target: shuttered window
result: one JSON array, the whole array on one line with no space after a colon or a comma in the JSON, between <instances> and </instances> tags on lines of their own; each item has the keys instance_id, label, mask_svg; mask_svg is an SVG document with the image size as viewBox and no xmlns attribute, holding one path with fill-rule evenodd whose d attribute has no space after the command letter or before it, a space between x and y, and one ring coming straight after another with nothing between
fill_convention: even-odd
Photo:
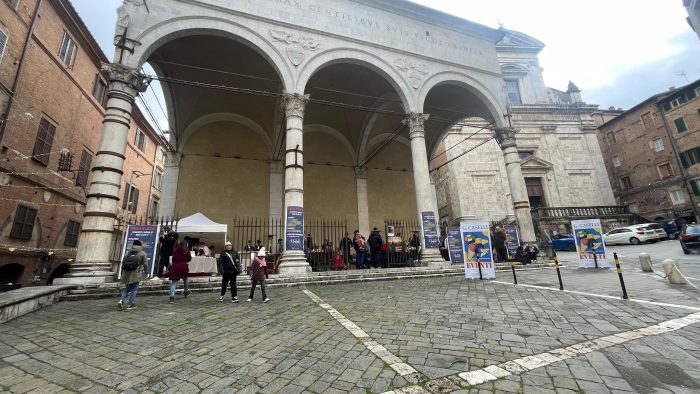
<instances>
[{"instance_id":1,"label":"shuttered window","mask_svg":"<svg viewBox=\"0 0 700 394\"><path fill-rule=\"evenodd\" d=\"M125 190L122 208L126 210L128 205L131 208L128 210L135 214L138 206L139 190L132 185L132 187L129 187L129 184L127 184ZM131 190L131 196L128 195Z\"/></svg>"},{"instance_id":2,"label":"shuttered window","mask_svg":"<svg viewBox=\"0 0 700 394\"><path fill-rule=\"evenodd\" d=\"M81 224L81 223L75 221L69 220L68 222L65 240L64 241L64 246L71 247L76 247L77 245Z\"/></svg>"},{"instance_id":3,"label":"shuttered window","mask_svg":"<svg viewBox=\"0 0 700 394\"><path fill-rule=\"evenodd\" d=\"M39 129L37 135L33 152L33 159L47 167L49 163L51 149L55 133L56 127L43 117L40 122Z\"/></svg>"},{"instance_id":4,"label":"shuttered window","mask_svg":"<svg viewBox=\"0 0 700 394\"><path fill-rule=\"evenodd\" d=\"M694 195L696 195L700 196L700 179L695 179L690 181L690 186L692 191Z\"/></svg>"},{"instance_id":5,"label":"shuttered window","mask_svg":"<svg viewBox=\"0 0 700 394\"><path fill-rule=\"evenodd\" d=\"M7 46L8 38L7 34L2 30L0 30L0 63L1 63L3 59L6 46Z\"/></svg>"},{"instance_id":6,"label":"shuttered window","mask_svg":"<svg viewBox=\"0 0 700 394\"><path fill-rule=\"evenodd\" d=\"M89 171L91 166L92 154L88 151L84 149L82 153L81 158L79 165L78 172L76 180L76 186L87 186Z\"/></svg>"},{"instance_id":7,"label":"shuttered window","mask_svg":"<svg viewBox=\"0 0 700 394\"><path fill-rule=\"evenodd\" d=\"M19 205L16 211L12 229L9 237L24 240L31 240L33 229L37 214L37 210L32 208L21 205Z\"/></svg>"},{"instance_id":8,"label":"shuttered window","mask_svg":"<svg viewBox=\"0 0 700 394\"><path fill-rule=\"evenodd\" d=\"M58 55L68 67L72 66L77 47L74 40L69 36L67 32L64 31L64 35Z\"/></svg>"}]
</instances>

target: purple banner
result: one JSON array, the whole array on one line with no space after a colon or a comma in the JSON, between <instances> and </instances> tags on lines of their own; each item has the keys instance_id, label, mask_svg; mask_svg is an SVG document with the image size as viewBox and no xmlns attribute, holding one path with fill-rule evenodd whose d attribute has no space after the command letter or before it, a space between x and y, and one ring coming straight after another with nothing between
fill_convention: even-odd
<instances>
[{"instance_id":1,"label":"purple banner","mask_svg":"<svg viewBox=\"0 0 700 394\"><path fill-rule=\"evenodd\" d=\"M448 227L447 230L447 242L450 260L451 264L464 264L464 251L463 246L462 239L459 227Z\"/></svg>"},{"instance_id":2,"label":"purple banner","mask_svg":"<svg viewBox=\"0 0 700 394\"><path fill-rule=\"evenodd\" d=\"M519 247L520 247L520 242L517 227L516 225L506 225L503 227L506 233L506 247L509 253L513 257L515 257Z\"/></svg>"},{"instance_id":3,"label":"purple banner","mask_svg":"<svg viewBox=\"0 0 700 394\"><path fill-rule=\"evenodd\" d=\"M287 209L286 226L286 251L304 251L304 215L302 207L289 206Z\"/></svg>"},{"instance_id":4,"label":"purple banner","mask_svg":"<svg viewBox=\"0 0 700 394\"><path fill-rule=\"evenodd\" d=\"M439 249L439 235L435 216L435 212L422 212L422 225L423 235L425 242L425 249Z\"/></svg>"}]
</instances>

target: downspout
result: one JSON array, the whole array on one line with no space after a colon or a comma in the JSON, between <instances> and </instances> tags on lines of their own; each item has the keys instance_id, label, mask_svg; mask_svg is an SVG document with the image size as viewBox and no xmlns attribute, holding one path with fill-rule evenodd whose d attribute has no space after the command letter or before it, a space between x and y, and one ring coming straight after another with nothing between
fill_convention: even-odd
<instances>
[{"instance_id":1,"label":"downspout","mask_svg":"<svg viewBox=\"0 0 700 394\"><path fill-rule=\"evenodd\" d=\"M29 48L34 29L38 20L39 13L43 0L38 0L26 38L25 42L18 66L9 97L8 103L5 110L5 118L0 126L0 146L4 138L6 126L10 116L10 112L12 108L17 89L20 79L24 64Z\"/></svg>"}]
</instances>

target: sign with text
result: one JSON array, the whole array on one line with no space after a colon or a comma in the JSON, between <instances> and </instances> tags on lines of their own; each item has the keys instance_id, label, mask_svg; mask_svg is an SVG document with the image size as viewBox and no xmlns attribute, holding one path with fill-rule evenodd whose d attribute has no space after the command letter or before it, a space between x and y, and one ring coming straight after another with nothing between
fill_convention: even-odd
<instances>
[{"instance_id":1,"label":"sign with text","mask_svg":"<svg viewBox=\"0 0 700 394\"><path fill-rule=\"evenodd\" d=\"M422 212L421 217L422 221L421 221L424 240L425 240L425 249L439 249L439 236L435 214L434 212Z\"/></svg>"},{"instance_id":2,"label":"sign with text","mask_svg":"<svg viewBox=\"0 0 700 394\"><path fill-rule=\"evenodd\" d=\"M606 253L606 249L603 237L602 226L599 219L572 221L572 229L579 259L579 268L590 268L595 267L594 255L597 260L597 264L599 268L608 268L610 265L610 260Z\"/></svg>"},{"instance_id":3,"label":"sign with text","mask_svg":"<svg viewBox=\"0 0 700 394\"><path fill-rule=\"evenodd\" d=\"M490 226L489 222L483 221L462 221L460 224L460 229L463 252L465 257L465 276L469 279L480 279L479 266L481 266L481 276L485 279L491 279L495 278L495 267L493 258L491 236Z\"/></svg>"},{"instance_id":4,"label":"sign with text","mask_svg":"<svg viewBox=\"0 0 700 394\"><path fill-rule=\"evenodd\" d=\"M459 227L448 227L447 230L447 243L450 260L451 264L464 264L464 250L462 244L462 239Z\"/></svg>"},{"instance_id":5,"label":"sign with text","mask_svg":"<svg viewBox=\"0 0 700 394\"><path fill-rule=\"evenodd\" d=\"M123 249L121 255L118 271L118 279L121 279L121 265L127 252L133 244L133 241L138 240L142 243L142 247L148 258L148 265L147 276L152 276L153 274L159 239L160 225L128 225L123 243Z\"/></svg>"},{"instance_id":6,"label":"sign with text","mask_svg":"<svg viewBox=\"0 0 700 394\"><path fill-rule=\"evenodd\" d=\"M516 225L506 225L502 228L504 228L506 235L506 247L509 253L513 257L515 257L520 246L520 242L519 237L518 230Z\"/></svg>"},{"instance_id":7,"label":"sign with text","mask_svg":"<svg viewBox=\"0 0 700 394\"><path fill-rule=\"evenodd\" d=\"M286 226L286 251L304 251L304 215L302 207L289 206L287 209Z\"/></svg>"}]
</instances>

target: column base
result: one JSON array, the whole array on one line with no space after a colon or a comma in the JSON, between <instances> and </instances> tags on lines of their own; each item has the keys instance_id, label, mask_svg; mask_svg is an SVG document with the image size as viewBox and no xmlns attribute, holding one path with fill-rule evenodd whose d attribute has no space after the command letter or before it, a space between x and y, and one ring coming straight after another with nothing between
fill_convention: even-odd
<instances>
[{"instance_id":1,"label":"column base","mask_svg":"<svg viewBox=\"0 0 700 394\"><path fill-rule=\"evenodd\" d=\"M99 286L100 285L113 282L114 274L111 270L111 263L77 263L72 265L69 272L64 277L54 279L53 284L59 285Z\"/></svg>"},{"instance_id":2,"label":"column base","mask_svg":"<svg viewBox=\"0 0 700 394\"><path fill-rule=\"evenodd\" d=\"M288 252L284 252L278 271L280 276L306 276L313 271L307 262L304 253L300 251L290 251Z\"/></svg>"},{"instance_id":3,"label":"column base","mask_svg":"<svg viewBox=\"0 0 700 394\"><path fill-rule=\"evenodd\" d=\"M442 257L438 249L425 249L421 254L421 260L420 258L421 265L431 267L448 267L452 264L448 261L445 261Z\"/></svg>"}]
</instances>

